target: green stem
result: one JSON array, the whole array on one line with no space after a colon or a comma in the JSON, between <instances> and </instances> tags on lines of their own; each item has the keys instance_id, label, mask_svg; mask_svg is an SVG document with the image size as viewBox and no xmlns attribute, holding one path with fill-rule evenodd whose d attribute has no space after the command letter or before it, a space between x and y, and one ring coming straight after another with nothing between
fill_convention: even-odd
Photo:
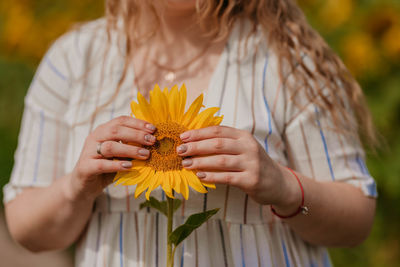
<instances>
[{"instance_id":1,"label":"green stem","mask_svg":"<svg viewBox=\"0 0 400 267\"><path fill-rule=\"evenodd\" d=\"M168 218L167 231L167 267L173 267L174 265L174 255L175 250L176 249L172 250L172 243L169 239L170 234L172 233L173 219L174 208L173 204L174 200L171 198L167 197Z\"/></svg>"}]
</instances>

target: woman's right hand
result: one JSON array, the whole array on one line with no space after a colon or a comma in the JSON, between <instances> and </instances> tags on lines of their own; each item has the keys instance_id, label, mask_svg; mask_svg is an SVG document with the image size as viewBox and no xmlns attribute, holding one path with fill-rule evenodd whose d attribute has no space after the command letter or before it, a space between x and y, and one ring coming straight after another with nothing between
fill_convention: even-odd
<instances>
[{"instance_id":1,"label":"woman's right hand","mask_svg":"<svg viewBox=\"0 0 400 267\"><path fill-rule=\"evenodd\" d=\"M97 127L86 139L79 159L74 169L71 174L68 196L72 199L88 198L93 200L102 192L105 187L111 183L116 172L129 170L132 166L132 162L125 160L112 160L115 158L131 158L144 160L149 157L150 151L139 145L153 145L156 139L152 134L155 130L155 126L147 122L127 116L121 116ZM97 152L100 143L100 154ZM131 145L133 143L138 145Z\"/></svg>"}]
</instances>

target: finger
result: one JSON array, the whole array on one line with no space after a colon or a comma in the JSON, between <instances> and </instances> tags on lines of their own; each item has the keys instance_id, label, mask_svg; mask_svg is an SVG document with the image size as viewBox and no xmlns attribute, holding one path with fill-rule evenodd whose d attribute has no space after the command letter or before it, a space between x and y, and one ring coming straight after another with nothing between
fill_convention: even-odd
<instances>
[{"instance_id":1,"label":"finger","mask_svg":"<svg viewBox=\"0 0 400 267\"><path fill-rule=\"evenodd\" d=\"M207 183L222 184L228 185L237 186L241 178L242 174L241 172L214 172L200 171L196 173L197 177L201 180L201 182Z\"/></svg>"},{"instance_id":2,"label":"finger","mask_svg":"<svg viewBox=\"0 0 400 267\"><path fill-rule=\"evenodd\" d=\"M185 143L177 147L177 153L181 156L203 155L218 154L231 154L236 155L241 153L244 149L243 144L234 139L224 138L214 138L193 142Z\"/></svg>"},{"instance_id":3,"label":"finger","mask_svg":"<svg viewBox=\"0 0 400 267\"><path fill-rule=\"evenodd\" d=\"M106 158L126 158L145 159L149 157L150 153L150 151L144 148L112 141L106 141L101 144L100 149L101 154Z\"/></svg>"},{"instance_id":4,"label":"finger","mask_svg":"<svg viewBox=\"0 0 400 267\"><path fill-rule=\"evenodd\" d=\"M243 171L244 167L242 161L239 156L235 155L212 155L214 156L195 157L191 158L187 158L182 161L182 166L188 169L203 170L226 171Z\"/></svg>"},{"instance_id":5,"label":"finger","mask_svg":"<svg viewBox=\"0 0 400 267\"><path fill-rule=\"evenodd\" d=\"M130 161L121 161L102 159L95 159L90 162L87 166L86 171L87 171L87 175L96 175L106 173L112 173L120 171L125 171L129 170L132 166L132 162Z\"/></svg>"},{"instance_id":6,"label":"finger","mask_svg":"<svg viewBox=\"0 0 400 267\"><path fill-rule=\"evenodd\" d=\"M231 127L223 126L210 126L212 127L207 127L205 128L187 131L181 134L180 136L182 141L185 142L197 141L200 140L220 137L221 138L231 138L235 139L239 138L240 134L240 130Z\"/></svg>"},{"instance_id":7,"label":"finger","mask_svg":"<svg viewBox=\"0 0 400 267\"><path fill-rule=\"evenodd\" d=\"M116 118L115 118L110 121L110 124L115 125L120 125L131 128L145 131L146 132L153 133L156 129L156 127L152 124L148 122L138 119L128 116L120 116Z\"/></svg>"},{"instance_id":8,"label":"finger","mask_svg":"<svg viewBox=\"0 0 400 267\"><path fill-rule=\"evenodd\" d=\"M152 145L157 139L151 134L147 132L119 125L109 125L107 126L96 129L94 134L97 141L102 142L110 140L119 141L126 143L135 143L145 145Z\"/></svg>"}]
</instances>

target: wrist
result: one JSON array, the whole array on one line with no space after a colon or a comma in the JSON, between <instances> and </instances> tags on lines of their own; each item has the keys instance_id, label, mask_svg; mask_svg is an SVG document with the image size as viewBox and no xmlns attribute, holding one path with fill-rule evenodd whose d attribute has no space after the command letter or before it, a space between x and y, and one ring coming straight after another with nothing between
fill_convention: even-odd
<instances>
[{"instance_id":1,"label":"wrist","mask_svg":"<svg viewBox=\"0 0 400 267\"><path fill-rule=\"evenodd\" d=\"M73 172L65 176L64 187L63 185L64 191L64 195L68 201L73 202L93 202L97 196L93 196L84 192L84 190L82 190L82 187L78 179L74 174Z\"/></svg>"},{"instance_id":2,"label":"wrist","mask_svg":"<svg viewBox=\"0 0 400 267\"><path fill-rule=\"evenodd\" d=\"M302 204L303 200L303 191L302 187L301 182L298 178L298 176L294 178L294 174L289 169L285 167L280 165L280 169L281 171L283 184L282 188L282 192L280 201L274 204L273 205L273 209L279 214L283 216L294 214L299 208Z\"/></svg>"}]
</instances>

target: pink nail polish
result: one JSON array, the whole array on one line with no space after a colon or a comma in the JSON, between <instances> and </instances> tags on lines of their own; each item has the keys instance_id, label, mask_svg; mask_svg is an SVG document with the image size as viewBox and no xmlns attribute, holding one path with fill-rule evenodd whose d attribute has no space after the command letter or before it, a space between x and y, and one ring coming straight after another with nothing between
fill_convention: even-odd
<instances>
[{"instance_id":1,"label":"pink nail polish","mask_svg":"<svg viewBox=\"0 0 400 267\"><path fill-rule=\"evenodd\" d=\"M189 167L188 166L192 165L193 161L192 159L185 159L182 161L182 165L185 167Z\"/></svg>"},{"instance_id":2,"label":"pink nail polish","mask_svg":"<svg viewBox=\"0 0 400 267\"><path fill-rule=\"evenodd\" d=\"M185 132L180 135L181 140L184 140L189 138L190 134L189 132Z\"/></svg>"},{"instance_id":3,"label":"pink nail polish","mask_svg":"<svg viewBox=\"0 0 400 267\"><path fill-rule=\"evenodd\" d=\"M150 153L150 151L146 149L140 149L138 152L139 155L144 156L148 156Z\"/></svg>"},{"instance_id":4,"label":"pink nail polish","mask_svg":"<svg viewBox=\"0 0 400 267\"><path fill-rule=\"evenodd\" d=\"M185 153L187 150L187 145L180 145L179 147L178 145L177 152L180 153Z\"/></svg>"},{"instance_id":5,"label":"pink nail polish","mask_svg":"<svg viewBox=\"0 0 400 267\"><path fill-rule=\"evenodd\" d=\"M150 124L146 124L145 127L150 130L152 131L156 130L156 127L154 125Z\"/></svg>"},{"instance_id":6,"label":"pink nail polish","mask_svg":"<svg viewBox=\"0 0 400 267\"><path fill-rule=\"evenodd\" d=\"M196 174L198 178L202 179L206 177L206 173L202 172L197 172Z\"/></svg>"},{"instance_id":7,"label":"pink nail polish","mask_svg":"<svg viewBox=\"0 0 400 267\"><path fill-rule=\"evenodd\" d=\"M155 141L155 137L153 135L147 134L144 136L145 141L150 142L154 142Z\"/></svg>"},{"instance_id":8,"label":"pink nail polish","mask_svg":"<svg viewBox=\"0 0 400 267\"><path fill-rule=\"evenodd\" d=\"M132 162L125 161L127 162L123 162L121 163L122 167L127 168L131 168L132 166Z\"/></svg>"}]
</instances>

